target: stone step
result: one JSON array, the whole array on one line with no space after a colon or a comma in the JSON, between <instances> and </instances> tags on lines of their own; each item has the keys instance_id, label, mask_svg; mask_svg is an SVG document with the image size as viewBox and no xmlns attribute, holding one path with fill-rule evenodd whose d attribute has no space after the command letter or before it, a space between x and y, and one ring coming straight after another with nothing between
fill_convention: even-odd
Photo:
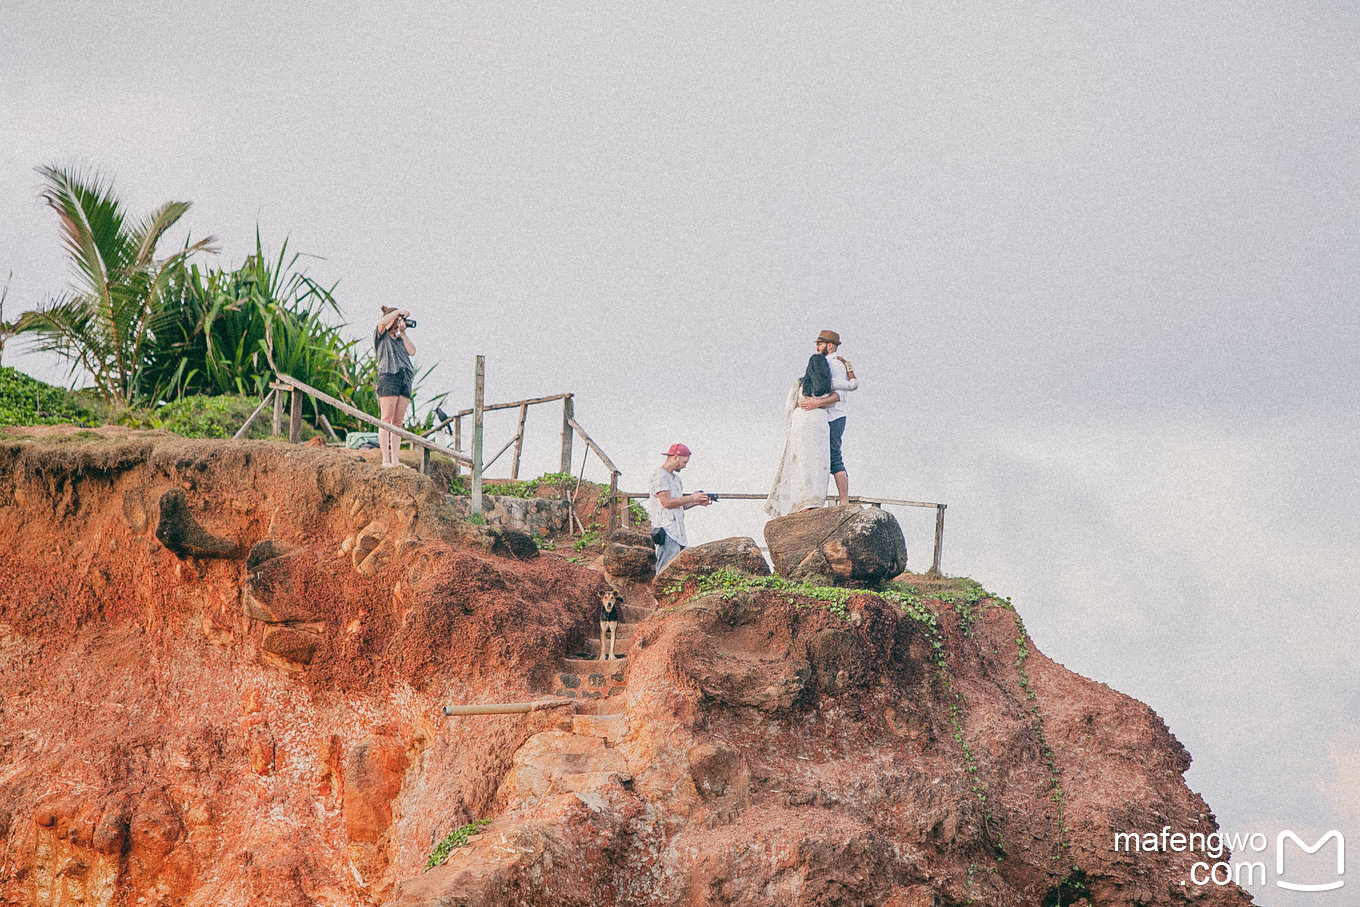
<instances>
[{"instance_id":1,"label":"stone step","mask_svg":"<svg viewBox=\"0 0 1360 907\"><path fill-rule=\"evenodd\" d=\"M612 714L598 715L579 714L572 717L572 732L577 735L597 737L605 740L608 745L615 745L623 738L628 728L626 718L621 712Z\"/></svg>"},{"instance_id":2,"label":"stone step","mask_svg":"<svg viewBox=\"0 0 1360 907\"><path fill-rule=\"evenodd\" d=\"M562 663L562 672L571 673L585 677L598 674L612 676L613 682L623 683L628 659L600 660L593 658L563 658Z\"/></svg>"},{"instance_id":3,"label":"stone step","mask_svg":"<svg viewBox=\"0 0 1360 907\"><path fill-rule=\"evenodd\" d=\"M600 661L591 659L563 659L563 670L556 675L552 695L570 699L602 699L620 691L625 687L627 659Z\"/></svg>"},{"instance_id":4,"label":"stone step","mask_svg":"<svg viewBox=\"0 0 1360 907\"><path fill-rule=\"evenodd\" d=\"M627 655L631 650L633 639L620 634L619 638L613 642L613 651L615 655ZM587 649L584 654L591 658L598 658L601 651L601 640L597 637L588 641ZM609 642L607 639L603 644L605 652L609 651Z\"/></svg>"},{"instance_id":5,"label":"stone step","mask_svg":"<svg viewBox=\"0 0 1360 907\"><path fill-rule=\"evenodd\" d=\"M580 701L574 705L575 715L603 716L622 715L626 709L626 697L619 692L604 698Z\"/></svg>"}]
</instances>

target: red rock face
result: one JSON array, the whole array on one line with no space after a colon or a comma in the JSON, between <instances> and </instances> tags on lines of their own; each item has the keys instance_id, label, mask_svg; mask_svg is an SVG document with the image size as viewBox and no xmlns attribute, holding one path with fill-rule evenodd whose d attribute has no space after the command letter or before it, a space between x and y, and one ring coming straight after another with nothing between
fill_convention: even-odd
<instances>
[{"instance_id":1,"label":"red rock face","mask_svg":"<svg viewBox=\"0 0 1360 907\"><path fill-rule=\"evenodd\" d=\"M550 691L564 658L592 638L603 577L551 556L522 561L501 555L495 534L450 521L438 489L419 476L363 465L344 453L267 444L161 441L0 446L0 831L0 901L19 904L371 905L496 904L1075 904L1249 904L1238 888L1191 888L1188 856L1114 853L1114 831L1214 829L1212 814L1181 780L1190 758L1149 708L1049 662L1022 638L1013 610L987 599L958 611L922 580L920 614L862 593L838 608L769 591L683 596L631 626L624 692L581 708L473 718L442 718L442 704L533 699ZM200 530L227 543L211 557L173 552L157 540L158 502L175 489ZM434 870L421 872L434 845L451 830L483 817L494 821Z\"/></svg>"}]
</instances>

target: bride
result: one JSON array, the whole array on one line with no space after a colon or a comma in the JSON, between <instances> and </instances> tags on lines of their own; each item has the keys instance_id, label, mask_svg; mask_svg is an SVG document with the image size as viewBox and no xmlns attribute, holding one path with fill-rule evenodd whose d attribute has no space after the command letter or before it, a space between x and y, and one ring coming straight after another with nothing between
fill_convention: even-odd
<instances>
[{"instance_id":1,"label":"bride","mask_svg":"<svg viewBox=\"0 0 1360 907\"><path fill-rule=\"evenodd\" d=\"M781 461L772 490L764 506L764 511L773 518L806 509L817 508L824 506L830 475L829 427L824 406L838 398L831 389L831 374L826 358L819 354L812 354L804 375L795 382L786 401L786 439Z\"/></svg>"}]
</instances>

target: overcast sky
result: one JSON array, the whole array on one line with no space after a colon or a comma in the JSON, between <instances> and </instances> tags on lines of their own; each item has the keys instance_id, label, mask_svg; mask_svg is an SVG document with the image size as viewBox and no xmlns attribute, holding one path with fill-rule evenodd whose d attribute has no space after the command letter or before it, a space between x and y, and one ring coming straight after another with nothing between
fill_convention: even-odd
<instances>
[{"instance_id":1,"label":"overcast sky","mask_svg":"<svg viewBox=\"0 0 1360 907\"><path fill-rule=\"evenodd\" d=\"M474 354L487 356L489 400L575 391L577 417L624 470L624 486L643 489L666 444L685 439L697 452L684 476L689 488L765 491L780 453L783 396L823 327L838 330L863 385L851 398L845 450L854 492L949 504L943 568L1012 598L1047 655L1153 705L1196 758L1188 777L1230 831L1343 830L1360 843L1360 633L1352 610L1360 579L1356 349L1360 341L1360 7L1350 3L786 4L142 3L8 1L0 57L0 276L12 271L8 318L66 284L54 215L37 201L37 164L78 164L111 175L132 211L189 199L188 232L220 238L219 265L237 266L255 238L319 256L309 271L336 288L354 338L366 337L382 302L414 310L419 365L439 364L425 388L469 406ZM761 534L758 507L727 503L688 515L692 538ZM929 567L933 511L901 511L914 570ZM556 469L553 414L531 418L529 469ZM4 362L58 382L61 368L11 344ZM514 431L508 419L488 424L490 451ZM1262 902L1289 904L1272 886Z\"/></svg>"}]
</instances>

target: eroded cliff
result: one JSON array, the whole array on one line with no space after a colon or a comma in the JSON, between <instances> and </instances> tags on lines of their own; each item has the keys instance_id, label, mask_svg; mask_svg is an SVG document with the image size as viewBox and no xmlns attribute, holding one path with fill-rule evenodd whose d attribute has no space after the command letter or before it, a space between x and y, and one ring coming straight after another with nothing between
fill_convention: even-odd
<instances>
[{"instance_id":1,"label":"eroded cliff","mask_svg":"<svg viewBox=\"0 0 1360 907\"><path fill-rule=\"evenodd\" d=\"M585 649L604 576L554 556L516 558L495 532L458 521L433 483L408 471L378 469L345 453L262 442L196 442L153 437L0 443L0 665L5 707L0 719L0 889L7 903L56 905L815 904L1249 904L1240 889L1189 886L1190 855L1115 853L1115 831L1215 829L1208 807L1183 784L1190 757L1148 707L1053 664L1034 648L1012 608L966 583L918 580L895 595L810 596L734 580L691 581L649 615L650 595L632 588L628 656L601 671L596 700L563 660ZM555 690L583 697L581 706L516 716L443 719L443 703L534 699ZM493 820L443 864L422 872L433 846L452 829L481 818ZM181 505L184 517L219 545L175 551L164 527Z\"/></svg>"}]
</instances>

